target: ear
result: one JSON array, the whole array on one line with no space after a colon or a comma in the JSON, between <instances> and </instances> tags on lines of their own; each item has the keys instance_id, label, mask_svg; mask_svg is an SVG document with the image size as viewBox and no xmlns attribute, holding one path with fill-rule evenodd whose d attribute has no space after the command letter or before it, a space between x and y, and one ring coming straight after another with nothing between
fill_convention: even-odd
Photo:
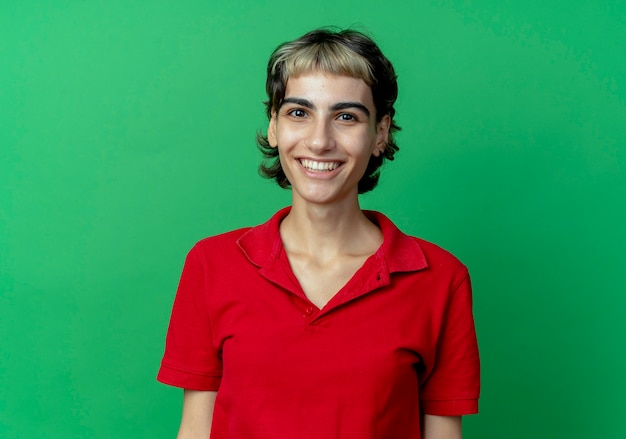
<instances>
[{"instance_id":1,"label":"ear","mask_svg":"<svg viewBox=\"0 0 626 439\"><path fill-rule=\"evenodd\" d=\"M277 121L277 117L276 112L272 112L268 127L267 136L269 143L271 147L276 148L277 146L276 127Z\"/></svg>"},{"instance_id":2,"label":"ear","mask_svg":"<svg viewBox=\"0 0 626 439\"><path fill-rule=\"evenodd\" d=\"M391 118L389 115L385 115L377 125L376 128L376 146L372 154L377 157L384 152L388 144L389 136L389 131L391 122Z\"/></svg>"}]
</instances>

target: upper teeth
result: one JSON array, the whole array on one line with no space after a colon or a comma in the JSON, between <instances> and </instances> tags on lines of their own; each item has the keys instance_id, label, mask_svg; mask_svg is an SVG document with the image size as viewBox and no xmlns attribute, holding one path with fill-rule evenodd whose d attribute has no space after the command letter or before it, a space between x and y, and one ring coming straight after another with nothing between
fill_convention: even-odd
<instances>
[{"instance_id":1,"label":"upper teeth","mask_svg":"<svg viewBox=\"0 0 626 439\"><path fill-rule=\"evenodd\" d=\"M331 171L335 169L339 166L339 162L322 162L305 159L301 159L301 163L303 167L309 170L318 171Z\"/></svg>"}]
</instances>

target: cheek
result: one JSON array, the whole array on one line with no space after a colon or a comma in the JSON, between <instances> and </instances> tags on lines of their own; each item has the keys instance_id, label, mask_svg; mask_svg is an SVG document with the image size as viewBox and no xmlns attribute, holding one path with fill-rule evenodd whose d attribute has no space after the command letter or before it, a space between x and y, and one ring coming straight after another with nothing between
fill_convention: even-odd
<instances>
[{"instance_id":1,"label":"cheek","mask_svg":"<svg viewBox=\"0 0 626 439\"><path fill-rule=\"evenodd\" d=\"M297 166L297 164L289 158L289 154L283 148L278 148L278 158L281 165L282 170L287 178L288 181L292 181L293 172L292 171L294 166Z\"/></svg>"},{"instance_id":2,"label":"cheek","mask_svg":"<svg viewBox=\"0 0 626 439\"><path fill-rule=\"evenodd\" d=\"M354 155L359 155L368 160L371 155L376 151L377 140L376 136L371 133L367 132L362 134L357 137L350 137L346 139L346 145L350 145L351 150Z\"/></svg>"},{"instance_id":3,"label":"cheek","mask_svg":"<svg viewBox=\"0 0 626 439\"><path fill-rule=\"evenodd\" d=\"M279 145L285 148L291 147L296 144L302 139L303 135L299 131L293 130L278 130L276 134L276 138Z\"/></svg>"}]
</instances>

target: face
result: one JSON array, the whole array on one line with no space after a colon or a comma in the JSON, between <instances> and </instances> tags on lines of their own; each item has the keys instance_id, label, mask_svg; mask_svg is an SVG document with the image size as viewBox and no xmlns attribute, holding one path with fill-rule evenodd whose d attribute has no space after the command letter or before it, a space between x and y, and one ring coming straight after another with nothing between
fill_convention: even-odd
<instances>
[{"instance_id":1,"label":"face","mask_svg":"<svg viewBox=\"0 0 626 439\"><path fill-rule=\"evenodd\" d=\"M288 79L282 105L271 118L268 130L268 139L271 145L278 148L281 165L291 184L295 203L300 200L308 202L325 204L347 200L356 200L358 193L358 183L365 171L371 155L379 155L384 149L388 136L390 118L386 115L377 124L376 112L370 87L361 79L315 71Z\"/></svg>"}]
</instances>

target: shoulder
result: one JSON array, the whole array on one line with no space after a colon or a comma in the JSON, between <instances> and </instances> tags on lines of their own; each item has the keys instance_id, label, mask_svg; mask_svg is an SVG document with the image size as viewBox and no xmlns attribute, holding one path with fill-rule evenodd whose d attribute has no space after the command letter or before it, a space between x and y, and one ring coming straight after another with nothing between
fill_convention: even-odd
<instances>
[{"instance_id":1,"label":"shoulder","mask_svg":"<svg viewBox=\"0 0 626 439\"><path fill-rule=\"evenodd\" d=\"M467 268L454 254L438 245L425 239L404 233L386 216L378 212L368 212L369 216L375 220L381 228L384 238L383 249L391 271L411 271L434 274L439 277L451 278L453 282L459 282L469 275Z\"/></svg>"},{"instance_id":2,"label":"shoulder","mask_svg":"<svg viewBox=\"0 0 626 439\"><path fill-rule=\"evenodd\" d=\"M212 272L216 269L221 266L237 263L238 256L237 240L251 228L243 228L204 238L195 243L188 252L185 261L185 269L188 271L198 270L201 272Z\"/></svg>"},{"instance_id":3,"label":"shoulder","mask_svg":"<svg viewBox=\"0 0 626 439\"><path fill-rule=\"evenodd\" d=\"M444 266L452 268L467 269L463 262L452 253L439 245L419 237L410 236L420 247L426 256L431 266Z\"/></svg>"},{"instance_id":4,"label":"shoulder","mask_svg":"<svg viewBox=\"0 0 626 439\"><path fill-rule=\"evenodd\" d=\"M469 271L465 264L458 259L454 254L438 245L424 239L416 237L411 237L420 247L424 253L428 264L428 270L440 276L444 276L449 278L453 289L463 282L469 280Z\"/></svg>"},{"instance_id":5,"label":"shoulder","mask_svg":"<svg viewBox=\"0 0 626 439\"><path fill-rule=\"evenodd\" d=\"M247 260L255 265L261 266L269 258L275 256L280 246L279 224L283 217L288 213L290 209L286 208L278 211L267 222L251 227L241 228L205 238L197 242L190 252L199 255L203 259L210 259L219 264L242 260Z\"/></svg>"},{"instance_id":6,"label":"shoulder","mask_svg":"<svg viewBox=\"0 0 626 439\"><path fill-rule=\"evenodd\" d=\"M200 240L193 246L192 251L206 252L207 251L213 252L217 249L222 249L226 250L230 247L236 248L238 239L253 227L244 227L204 238Z\"/></svg>"}]
</instances>

